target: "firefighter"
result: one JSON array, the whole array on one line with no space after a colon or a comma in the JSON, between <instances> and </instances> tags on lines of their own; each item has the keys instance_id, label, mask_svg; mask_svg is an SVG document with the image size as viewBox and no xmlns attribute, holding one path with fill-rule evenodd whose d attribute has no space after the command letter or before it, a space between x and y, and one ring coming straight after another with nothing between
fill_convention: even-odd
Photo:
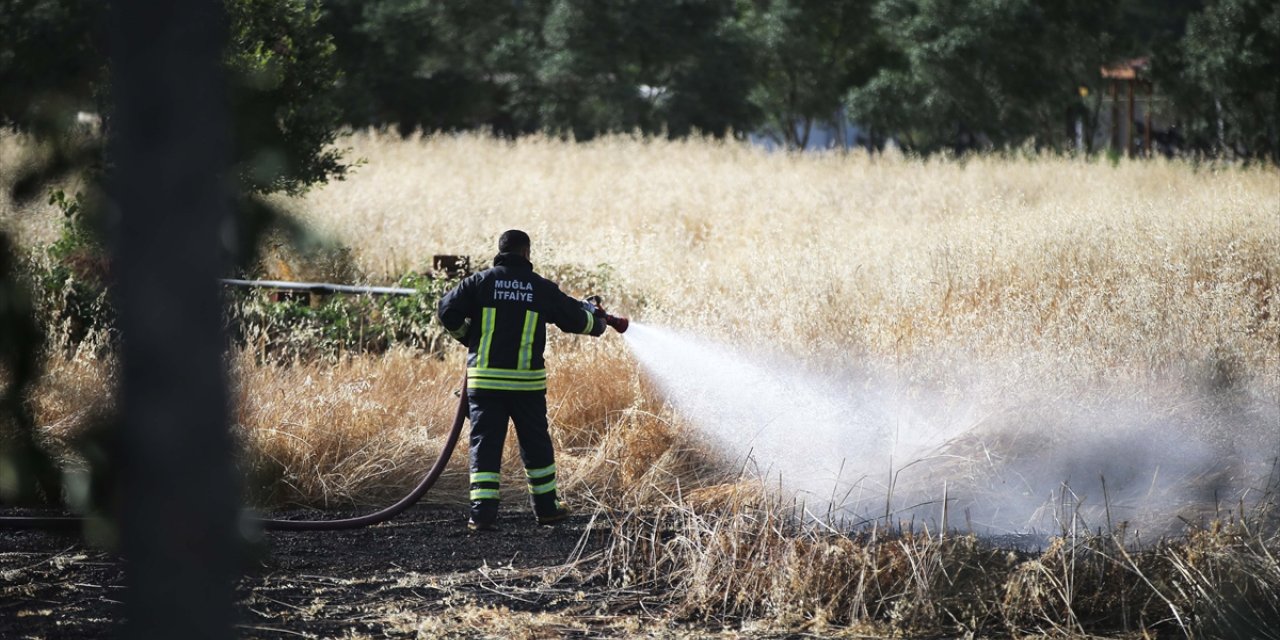
<instances>
[{"instance_id":1,"label":"firefighter","mask_svg":"<svg viewBox=\"0 0 1280 640\"><path fill-rule=\"evenodd\" d=\"M470 516L467 527L474 531L494 530L499 504L500 463L509 420L514 422L534 512L539 525L551 524L565 519L570 511L558 498L556 465L548 427L546 404L546 375L543 356L548 322L569 333L600 336L606 328L606 319L613 320L593 305L568 296L554 283L535 274L530 258L530 237L522 231L510 230L501 234L492 268L469 276L441 299L437 314L447 332L468 347L467 380L471 426L470 443Z\"/></svg>"}]
</instances>

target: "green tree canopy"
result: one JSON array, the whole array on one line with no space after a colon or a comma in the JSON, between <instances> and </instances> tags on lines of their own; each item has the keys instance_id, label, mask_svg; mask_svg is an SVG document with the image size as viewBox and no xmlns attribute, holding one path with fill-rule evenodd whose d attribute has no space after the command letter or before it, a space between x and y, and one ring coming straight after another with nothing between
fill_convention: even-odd
<instances>
[{"instance_id":1,"label":"green tree canopy","mask_svg":"<svg viewBox=\"0 0 1280 640\"><path fill-rule=\"evenodd\" d=\"M345 174L346 167L332 144L335 140L340 113L333 95L337 75L332 38L319 27L320 11L316 3L303 0L227 0L226 7L231 28L226 59L232 80L232 111L235 139L234 164L243 184L254 193L284 192L295 194Z\"/></svg>"},{"instance_id":2,"label":"green tree canopy","mask_svg":"<svg viewBox=\"0 0 1280 640\"><path fill-rule=\"evenodd\" d=\"M480 129L508 136L548 130L582 139L617 130L681 136L691 132L767 134L789 148L803 148L814 123L843 119L842 109L876 139L893 137L916 151L1004 148L1028 143L1059 150L1073 146L1079 122L1087 145L1093 138L1106 90L1099 67L1145 56L1161 102L1158 126L1173 126L1193 151L1276 158L1280 144L1277 101L1278 4L1267 0L713 0L450 0L225 0L233 25L227 61L234 73L233 105L237 127L236 169L251 192L296 192L344 173L343 163L331 147L338 124L449 131ZM96 30L104 4L85 0L0 0L0 82L0 125L42 132L68 125L77 111L101 111L108 92ZM52 170L76 165L85 147L68 144L55 150Z\"/></svg>"},{"instance_id":3,"label":"green tree canopy","mask_svg":"<svg viewBox=\"0 0 1280 640\"><path fill-rule=\"evenodd\" d=\"M1181 107L1193 115L1188 121L1190 133L1220 152L1229 150L1238 155L1265 157L1280 163L1280 3L1266 0L1215 0L1204 11L1191 17L1181 44L1187 82L1180 86Z\"/></svg>"},{"instance_id":4,"label":"green tree canopy","mask_svg":"<svg viewBox=\"0 0 1280 640\"><path fill-rule=\"evenodd\" d=\"M745 100L751 68L734 68L748 59L748 41L734 22L734 4L728 0L628 0L603 4L592 0L555 0L543 27L544 54L536 72L544 94L541 109L547 128L575 133L580 139L601 131L623 131L637 129L650 133L688 134L693 129L719 134L751 118Z\"/></svg>"},{"instance_id":5,"label":"green tree canopy","mask_svg":"<svg viewBox=\"0 0 1280 640\"><path fill-rule=\"evenodd\" d=\"M339 116L332 94L338 72L332 63L332 38L319 27L318 4L304 0L225 0L232 35L224 58L233 80L232 107L235 126L235 170L245 191L260 193L279 191L296 193L344 174L345 166L332 148ZM112 118L105 52L99 30L106 17L106 3L83 0L0 0L0 87L0 125L29 132L56 149L51 160L39 172L44 179L65 171L101 165L100 144L70 144L85 137L75 135L77 112L93 112L101 117L103 128L110 131Z\"/></svg>"},{"instance_id":6,"label":"green tree canopy","mask_svg":"<svg viewBox=\"0 0 1280 640\"><path fill-rule=\"evenodd\" d=\"M638 130L683 136L694 129L718 134L751 122L752 111L745 98L750 83L749 43L734 21L735 6L732 0L632 0L604 3L581 0L525 0L518 2L460 0L456 2L332 0L324 24L334 32L343 74L341 93L348 123L358 125L396 124L404 133L416 127L445 130L487 127L503 134L550 130L588 138L601 132Z\"/></svg>"},{"instance_id":7,"label":"green tree canopy","mask_svg":"<svg viewBox=\"0 0 1280 640\"><path fill-rule=\"evenodd\" d=\"M908 144L923 151L940 148L1002 147L1031 138L1060 149L1068 138L1068 114L1084 109L1078 88L1098 85L1098 70L1112 55L1106 26L1111 18L1110 4L1102 0L882 0L876 7L876 20L897 54L893 63L885 65L869 83L850 92L849 103L853 118L872 127L901 135Z\"/></svg>"},{"instance_id":8,"label":"green tree canopy","mask_svg":"<svg viewBox=\"0 0 1280 640\"><path fill-rule=\"evenodd\" d=\"M789 148L806 148L812 125L817 121L832 121L838 118L845 93L868 82L887 61L890 54L872 19L872 2L868 0L760 0L741 3L742 20L751 36L755 61L750 101L762 114L766 132Z\"/></svg>"}]
</instances>

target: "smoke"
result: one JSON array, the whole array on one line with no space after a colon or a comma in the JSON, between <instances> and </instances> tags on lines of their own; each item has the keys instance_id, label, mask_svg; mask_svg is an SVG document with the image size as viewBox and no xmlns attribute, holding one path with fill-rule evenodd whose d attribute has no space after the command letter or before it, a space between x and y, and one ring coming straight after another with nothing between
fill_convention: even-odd
<instances>
[{"instance_id":1,"label":"smoke","mask_svg":"<svg viewBox=\"0 0 1280 640\"><path fill-rule=\"evenodd\" d=\"M1065 391L1024 385L1014 392L994 394L980 376L956 376L946 389L901 379L895 367L856 363L835 372L811 370L784 355L756 352L634 322L624 337L648 377L711 451L753 475L792 493L810 517L851 525L874 521L916 521L936 528L945 517L949 527L987 534L1056 532L1069 528L1112 528L1124 522L1156 534L1174 531L1180 522L1230 509L1248 487L1258 484L1280 449L1280 409L1242 393L1230 397L1185 391L1131 393L1117 388Z\"/></svg>"}]
</instances>

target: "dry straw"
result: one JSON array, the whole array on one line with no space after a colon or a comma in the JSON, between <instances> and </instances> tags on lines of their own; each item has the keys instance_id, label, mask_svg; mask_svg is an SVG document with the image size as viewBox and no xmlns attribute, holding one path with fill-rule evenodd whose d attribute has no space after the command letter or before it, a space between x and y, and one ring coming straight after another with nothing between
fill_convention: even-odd
<instances>
[{"instance_id":1,"label":"dry straw","mask_svg":"<svg viewBox=\"0 0 1280 640\"><path fill-rule=\"evenodd\" d=\"M397 137L359 132L341 142L365 162L350 178L282 204L345 245L364 280L386 281L442 252L488 258L501 229L522 227L534 237L534 261L578 296L602 289L621 313L744 345L782 351L820 373L863 361L894 368L903 379L926 380L942 393L1016 393L1030 381L1070 399L1103 386L1154 399L1170 386L1212 386L1272 407L1280 403L1280 176L1276 168L1198 165L1182 161L1104 162L1058 157L905 158L894 154L771 154L734 142L608 137L580 145L537 135L512 142L471 135ZM600 341L553 338L549 351L551 417L568 495L612 515L615 535L600 570L617 584L665 589L680 616L770 619L787 628L859 625L898 632L1082 634L1111 631L1266 635L1256 621L1280 615L1275 519L1244 504L1184 539L1135 545L1116 522L1086 538L1073 526L1041 553L1015 554L991 549L971 538L881 527L859 539L796 523L794 508L752 484L701 444L644 379L616 336ZM437 357L396 348L383 355L351 355L334 361L269 364L235 353L236 425L259 502L271 504L347 505L377 503L407 488L430 461L450 421L462 357L457 348ZM107 396L111 366L92 350L53 351L32 407L51 442L66 440L87 406ZM4 204L0 221L30 244L50 239L58 221L48 208ZM463 499L464 461L457 458L432 500ZM509 501L524 500L513 445L504 490ZM6 134L0 172L11 173L20 139Z\"/></svg>"}]
</instances>

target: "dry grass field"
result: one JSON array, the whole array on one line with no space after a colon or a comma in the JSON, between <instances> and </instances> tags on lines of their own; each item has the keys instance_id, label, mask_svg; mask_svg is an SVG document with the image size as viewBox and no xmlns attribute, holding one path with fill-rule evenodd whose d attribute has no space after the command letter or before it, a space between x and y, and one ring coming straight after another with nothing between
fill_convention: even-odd
<instances>
[{"instance_id":1,"label":"dry grass field","mask_svg":"<svg viewBox=\"0 0 1280 640\"><path fill-rule=\"evenodd\" d=\"M616 334L597 341L556 337L549 347L549 403L564 487L571 500L612 513L615 535L599 569L611 584L666 589L675 616L756 618L782 629L946 632L1063 633L1161 632L1229 635L1280 609L1277 529L1267 515L1266 462L1280 454L1280 174L1275 168L1013 156L923 160L887 154L773 155L737 143L607 138L579 145L536 136L511 143L474 136L395 137L359 132L341 141L362 164L349 178L280 204L349 250L358 279L383 284L441 254L464 254L486 262L502 229L523 228L532 234L534 264L575 295L602 292L616 313L793 361L810 374L839 376L848 368L877 372L942 397L963 396L974 415L998 415L996 427L1055 431L1027 440L992 437L983 446L1074 448L1110 427L1088 421L1114 407L1167 413L1206 443L1233 476L1191 535L1134 549L1121 524L1094 522L1109 532L1078 539L1073 524L1043 554L1017 555L969 538L901 530L888 520L852 538L790 519L788 498L739 475L742 466L713 449L653 385ZM348 505L381 503L407 489L433 457L451 420L463 354L459 347L438 356L394 347L387 354L267 364L247 352L231 356L238 403L236 422L255 499L264 504ZM48 374L32 404L52 442L67 440L108 396L112 368L97 350L50 354ZM54 237L57 215L40 206L19 212L6 205L0 220L30 246ZM432 501L463 500L466 457L457 454ZM503 495L523 501L513 445ZM963 464L937 467L936 473L973 474ZM292 271L323 275L301 261Z\"/></svg>"}]
</instances>

